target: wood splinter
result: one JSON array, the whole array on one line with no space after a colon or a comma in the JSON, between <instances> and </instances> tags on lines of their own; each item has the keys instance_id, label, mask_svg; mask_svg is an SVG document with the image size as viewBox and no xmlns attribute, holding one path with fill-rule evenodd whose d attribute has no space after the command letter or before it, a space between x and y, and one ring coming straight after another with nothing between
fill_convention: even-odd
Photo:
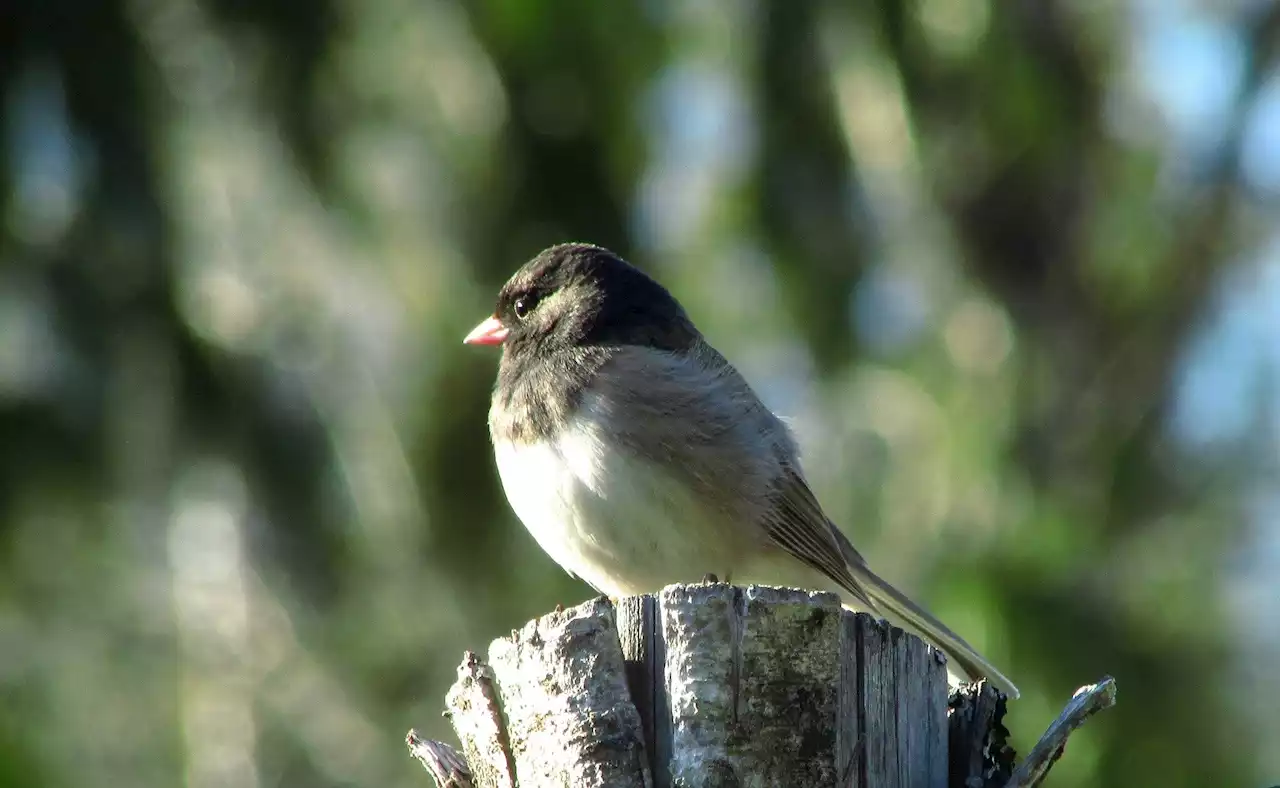
<instances>
[{"instance_id":1,"label":"wood splinter","mask_svg":"<svg viewBox=\"0 0 1280 788\"><path fill-rule=\"evenodd\" d=\"M471 773L463 757L451 746L443 742L421 738L415 730L411 729L406 737L406 743L412 755L419 760L433 779L437 788L473 788Z\"/></svg>"},{"instance_id":2,"label":"wood splinter","mask_svg":"<svg viewBox=\"0 0 1280 788\"><path fill-rule=\"evenodd\" d=\"M1033 788L1042 782L1053 765L1062 754L1070 734L1080 727L1088 718L1100 711L1116 704L1117 690L1115 680L1108 675L1096 684L1084 686L1077 690L1065 709L1052 724L1015 771L1005 788Z\"/></svg>"}]
</instances>

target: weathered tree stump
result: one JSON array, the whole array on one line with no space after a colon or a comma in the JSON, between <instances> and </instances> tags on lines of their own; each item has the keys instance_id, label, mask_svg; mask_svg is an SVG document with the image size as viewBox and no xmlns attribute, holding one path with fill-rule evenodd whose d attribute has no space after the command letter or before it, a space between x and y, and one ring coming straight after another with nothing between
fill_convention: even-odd
<instances>
[{"instance_id":1,"label":"weathered tree stump","mask_svg":"<svg viewBox=\"0 0 1280 788\"><path fill-rule=\"evenodd\" d=\"M1004 697L982 682L949 695L944 656L920 640L869 616L843 610L835 595L765 587L705 584L670 586L657 594L620 600L616 607L604 597L541 617L491 645L487 660L468 652L445 704L463 750L409 735L409 746L440 786L459 788L571 787L636 788L759 786L869 788L994 788L1012 780L1013 753L1004 742ZM1049 769L1025 764L1017 772L1032 785ZM1094 693L1105 698L1093 711L1114 701L1114 684L1109 679ZM1045 754L1050 765L1066 735Z\"/></svg>"}]
</instances>

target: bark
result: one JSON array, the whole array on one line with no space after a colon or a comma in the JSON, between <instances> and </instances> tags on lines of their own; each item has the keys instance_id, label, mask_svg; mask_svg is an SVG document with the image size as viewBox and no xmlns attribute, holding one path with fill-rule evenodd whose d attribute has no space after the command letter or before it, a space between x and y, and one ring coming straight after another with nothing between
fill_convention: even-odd
<instances>
[{"instance_id":1,"label":"bark","mask_svg":"<svg viewBox=\"0 0 1280 788\"><path fill-rule=\"evenodd\" d=\"M439 786L489 788L548 786L575 788L639 788L761 786L868 788L981 788L1034 786L1042 779L1068 735L1089 714L1114 702L1114 683L1110 679L1081 693L1016 773L1002 723L1005 697L982 682L948 695L945 656L917 638L866 615L845 611L833 594L711 583L671 586L657 594L620 600L617 607L603 598L544 616L491 645L486 661L468 652L447 699L447 712L462 743L462 751L409 734L409 746Z\"/></svg>"}]
</instances>

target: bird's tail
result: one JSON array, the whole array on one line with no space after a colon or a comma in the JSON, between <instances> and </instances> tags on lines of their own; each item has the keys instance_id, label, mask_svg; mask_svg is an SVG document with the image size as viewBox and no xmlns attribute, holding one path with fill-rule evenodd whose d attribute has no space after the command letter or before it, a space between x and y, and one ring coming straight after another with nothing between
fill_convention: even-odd
<instances>
[{"instance_id":1,"label":"bird's tail","mask_svg":"<svg viewBox=\"0 0 1280 788\"><path fill-rule=\"evenodd\" d=\"M1019 697L1019 690L1009 679L965 641L928 612L873 572L840 531L832 526L851 573L862 590L877 608L876 612L889 619L890 623L921 637L946 653L951 671L959 673L972 682L985 677L1013 699Z\"/></svg>"},{"instance_id":2,"label":"bird's tail","mask_svg":"<svg viewBox=\"0 0 1280 788\"><path fill-rule=\"evenodd\" d=\"M881 613L893 624L921 637L946 653L950 667L971 681L986 678L1012 698L1019 697L1019 691L1013 683L963 639L868 568L863 566L851 566L850 570Z\"/></svg>"}]
</instances>

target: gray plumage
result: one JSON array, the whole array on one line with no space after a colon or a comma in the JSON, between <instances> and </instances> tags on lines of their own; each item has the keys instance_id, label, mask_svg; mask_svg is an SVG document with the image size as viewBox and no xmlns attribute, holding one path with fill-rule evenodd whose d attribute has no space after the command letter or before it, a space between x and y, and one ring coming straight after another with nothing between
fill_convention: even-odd
<instances>
[{"instance_id":1,"label":"gray plumage","mask_svg":"<svg viewBox=\"0 0 1280 788\"><path fill-rule=\"evenodd\" d=\"M882 616L930 641L947 653L954 678L968 680L985 676L1016 697L1015 686L957 635L872 572L843 534L828 519L803 478L797 446L787 427L766 408L742 376L700 335L676 300L656 282L603 248L570 243L547 250L517 272L500 293L495 316L508 331L488 422L504 490L514 510L545 551L567 570L612 597L651 592L669 583L696 582L709 573L727 581L830 590L840 594L848 607Z\"/></svg>"}]
</instances>

